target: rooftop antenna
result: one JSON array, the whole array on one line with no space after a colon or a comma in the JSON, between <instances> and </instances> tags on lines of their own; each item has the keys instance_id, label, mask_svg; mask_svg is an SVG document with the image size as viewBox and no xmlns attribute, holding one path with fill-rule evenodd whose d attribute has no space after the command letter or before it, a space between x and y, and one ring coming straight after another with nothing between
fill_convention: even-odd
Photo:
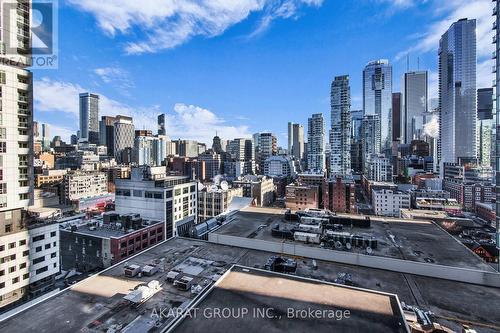
<instances>
[{"instance_id":1,"label":"rooftop antenna","mask_svg":"<svg viewBox=\"0 0 500 333\"><path fill-rule=\"evenodd\" d=\"M419 57L417 57L417 70L419 70Z\"/></svg>"},{"instance_id":2,"label":"rooftop antenna","mask_svg":"<svg viewBox=\"0 0 500 333\"><path fill-rule=\"evenodd\" d=\"M407 55L407 72L409 72L409 52Z\"/></svg>"}]
</instances>

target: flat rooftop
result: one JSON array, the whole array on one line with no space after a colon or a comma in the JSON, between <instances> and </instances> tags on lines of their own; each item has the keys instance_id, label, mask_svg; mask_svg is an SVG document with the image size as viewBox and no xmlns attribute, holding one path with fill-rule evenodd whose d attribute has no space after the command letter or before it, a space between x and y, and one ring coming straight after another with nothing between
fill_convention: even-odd
<instances>
[{"instance_id":1,"label":"flat rooftop","mask_svg":"<svg viewBox=\"0 0 500 333\"><path fill-rule=\"evenodd\" d=\"M226 332L232 327L238 327L239 331L250 332L256 329L266 332L287 332L291 331L306 332L314 328L314 332L406 332L405 318L396 295L377 292L323 282L290 275L238 266L233 266L196 305L188 310L181 322L169 331L176 332ZM233 315L212 317L213 309L222 308Z\"/></svg>"},{"instance_id":2,"label":"flat rooftop","mask_svg":"<svg viewBox=\"0 0 500 333\"><path fill-rule=\"evenodd\" d=\"M371 236L378 240L378 245L372 254L378 256L464 268L494 272L491 266L486 263L480 258L439 226L429 220L415 220L370 216L371 222L370 228L344 226L341 231L367 236ZM273 237L271 233L272 227L277 224L282 228L291 228L297 221L286 221L284 217L285 209L247 207L229 216L226 223L214 232L214 233L284 243L290 243L317 247L321 246L316 244L306 244L302 242ZM366 255L366 249L354 247L349 251ZM348 214L336 214L339 216L346 217L353 216Z\"/></svg>"},{"instance_id":3,"label":"flat rooftop","mask_svg":"<svg viewBox=\"0 0 500 333\"><path fill-rule=\"evenodd\" d=\"M262 269L273 253L230 246L226 246L190 239L176 238L164 242L100 273L74 285L53 297L0 322L0 332L104 332L121 327L122 332L162 332L175 318L166 316L157 321L151 318L153 313L178 307L186 307L196 296L189 291L179 290L166 280L167 273L174 268L194 278L196 284L207 286L221 276L235 264ZM296 276L332 282L342 273L352 274L352 286L398 295L400 302L434 312L438 322L456 331L461 331L461 322L474 322L473 328L481 333L500 332L500 311L493 305L495 300L500 299L500 289L363 267L303 258L295 258L297 265ZM153 280L159 280L162 290L139 306L129 304L122 298L137 286L146 284ZM130 278L124 275L124 265L129 264L145 265L154 261L159 263L160 271L154 275ZM235 305L240 301L242 307L248 302L255 304L261 296L252 298L227 298ZM206 300L216 302L222 294L208 294ZM257 320L254 325L254 330L260 329L263 321ZM287 304L305 306L301 303L286 299ZM224 331L234 331L234 322L227 321L232 325ZM375 297L373 292L367 292L366 297ZM225 304L225 297L217 302ZM294 331L292 326L289 331Z\"/></svg>"},{"instance_id":4,"label":"flat rooftop","mask_svg":"<svg viewBox=\"0 0 500 333\"><path fill-rule=\"evenodd\" d=\"M162 221L142 218L142 226L137 229L124 230L118 223L118 226L115 221L108 224L104 223L102 218L97 218L90 220L85 220L81 217L74 218L76 219L66 221L60 225L60 230L63 231L89 235L101 238L119 238L155 225L159 225L163 223ZM71 226L78 228L76 230L72 231Z\"/></svg>"}]
</instances>

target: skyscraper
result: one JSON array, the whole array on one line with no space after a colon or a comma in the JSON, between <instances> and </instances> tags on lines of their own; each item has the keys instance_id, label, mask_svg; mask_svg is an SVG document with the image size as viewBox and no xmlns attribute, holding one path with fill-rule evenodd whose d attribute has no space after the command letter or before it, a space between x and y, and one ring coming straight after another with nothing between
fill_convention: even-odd
<instances>
[{"instance_id":1,"label":"skyscraper","mask_svg":"<svg viewBox=\"0 0 500 333\"><path fill-rule=\"evenodd\" d=\"M288 122L288 138L287 136L288 142L287 148L288 150L288 154L291 155L292 155L293 143L293 137L294 139L293 132L293 127L294 123L290 122Z\"/></svg>"},{"instance_id":2,"label":"skyscraper","mask_svg":"<svg viewBox=\"0 0 500 333\"><path fill-rule=\"evenodd\" d=\"M380 143L381 139L380 134L380 119L378 115L374 114L370 114L364 116L362 124L361 136L361 140L363 161L363 169L366 174L368 170L368 164L371 158L380 154Z\"/></svg>"},{"instance_id":3,"label":"skyscraper","mask_svg":"<svg viewBox=\"0 0 500 333\"><path fill-rule=\"evenodd\" d=\"M116 160L120 163L130 163L132 159L131 153L134 146L135 132L133 121L132 117L117 115L113 124L114 130L114 152Z\"/></svg>"},{"instance_id":4,"label":"skyscraper","mask_svg":"<svg viewBox=\"0 0 500 333\"><path fill-rule=\"evenodd\" d=\"M401 89L402 89L401 100L402 107L400 128L401 132L401 144L410 144L412 140L418 140L423 138L424 117L428 110L428 75L427 71L415 71L413 72L408 72L403 74Z\"/></svg>"},{"instance_id":5,"label":"skyscraper","mask_svg":"<svg viewBox=\"0 0 500 333\"><path fill-rule=\"evenodd\" d=\"M324 172L326 163L325 158L325 129L323 116L320 112L319 114L313 114L308 120L308 131L307 154L307 167L309 171L317 172L320 173Z\"/></svg>"},{"instance_id":6,"label":"skyscraper","mask_svg":"<svg viewBox=\"0 0 500 333\"><path fill-rule=\"evenodd\" d=\"M79 94L80 134L80 141L95 144L99 144L99 96L88 92Z\"/></svg>"},{"instance_id":7,"label":"skyscraper","mask_svg":"<svg viewBox=\"0 0 500 333\"><path fill-rule=\"evenodd\" d=\"M303 125L289 122L288 125L288 151L289 155L293 156L295 159L300 160L303 158L304 152L304 130Z\"/></svg>"},{"instance_id":8,"label":"skyscraper","mask_svg":"<svg viewBox=\"0 0 500 333\"><path fill-rule=\"evenodd\" d=\"M212 148L216 153L221 154L223 151L220 137L216 134L213 139Z\"/></svg>"},{"instance_id":9,"label":"skyscraper","mask_svg":"<svg viewBox=\"0 0 500 333\"><path fill-rule=\"evenodd\" d=\"M500 249L500 134L500 112L497 111L500 109L500 90L497 88L495 94L495 108L497 109L495 120L496 127L495 152L495 159L494 163L495 169L495 181L496 203L495 212L496 210L496 222L495 224L497 233L496 237L497 241L497 248ZM494 32L493 41L496 50L493 53L494 64L493 69L495 73L495 79L492 86L497 87L500 81L500 57L497 56L500 44L500 29L497 28L500 26L500 1L496 1L493 11L494 17L493 28ZM500 260L498 269L500 270Z\"/></svg>"},{"instance_id":10,"label":"skyscraper","mask_svg":"<svg viewBox=\"0 0 500 333\"><path fill-rule=\"evenodd\" d=\"M352 110L351 113L351 167L354 173L361 173L363 169L362 164L362 130L363 114L363 110Z\"/></svg>"},{"instance_id":11,"label":"skyscraper","mask_svg":"<svg viewBox=\"0 0 500 333\"><path fill-rule=\"evenodd\" d=\"M266 132L262 133L258 133L254 134L254 142L256 141L259 143L255 147L257 163L261 172L263 169L263 164L265 160L269 157L277 154L277 137L273 133Z\"/></svg>"},{"instance_id":12,"label":"skyscraper","mask_svg":"<svg viewBox=\"0 0 500 333\"><path fill-rule=\"evenodd\" d=\"M369 62L365 67L363 74L363 109L365 115L378 115L380 122L377 130L380 134L380 145L377 149L386 156L390 156L392 143L392 67L386 59L382 59Z\"/></svg>"},{"instance_id":13,"label":"skyscraper","mask_svg":"<svg viewBox=\"0 0 500 333\"><path fill-rule=\"evenodd\" d=\"M351 129L350 96L349 75L335 77L331 85L331 123L330 144L331 149L330 156L330 176L337 175L345 175L351 173L351 158L350 153L351 145Z\"/></svg>"},{"instance_id":14,"label":"skyscraper","mask_svg":"<svg viewBox=\"0 0 500 333\"><path fill-rule=\"evenodd\" d=\"M107 156L114 156L114 127L115 117L107 116L102 116L99 125L99 144L107 147Z\"/></svg>"},{"instance_id":15,"label":"skyscraper","mask_svg":"<svg viewBox=\"0 0 500 333\"><path fill-rule=\"evenodd\" d=\"M393 114L392 119L393 119L392 124L392 138L393 142L400 142L401 138L401 94L400 92L396 92L392 94L392 110Z\"/></svg>"},{"instance_id":16,"label":"skyscraper","mask_svg":"<svg viewBox=\"0 0 500 333\"><path fill-rule=\"evenodd\" d=\"M28 230L28 224L22 211L27 208L32 201L33 191L33 84L32 73L26 69L30 66L30 20L31 2L17 1L17 10L10 10L10 15L3 12L8 6L16 3L0 1L2 12L2 20L1 24L3 37L10 33L11 39L10 43L17 43L16 47L10 46L6 55L5 47L0 55L0 93L1 104L0 121L0 242L2 252L0 282L0 307L14 302L28 294L28 285L33 282L37 282L41 278L33 268L31 264L35 250L29 252L32 242L33 230ZM15 31L11 31L10 27L15 27Z\"/></svg>"},{"instance_id":17,"label":"skyscraper","mask_svg":"<svg viewBox=\"0 0 500 333\"><path fill-rule=\"evenodd\" d=\"M478 141L478 155L479 163L483 166L492 166L492 156L494 156L494 150L493 152L494 142L493 143L494 136L493 113L493 88L484 88L482 89L478 89L477 94L478 116L479 130Z\"/></svg>"},{"instance_id":18,"label":"skyscraper","mask_svg":"<svg viewBox=\"0 0 500 333\"><path fill-rule=\"evenodd\" d=\"M157 118L158 131L158 135L167 135L166 130L166 114L159 114Z\"/></svg>"},{"instance_id":19,"label":"skyscraper","mask_svg":"<svg viewBox=\"0 0 500 333\"><path fill-rule=\"evenodd\" d=\"M477 123L476 86L476 20L461 19L454 23L450 27L442 36L439 43L439 106L440 114L439 129L438 157L441 165L446 162L469 161L477 159L477 134L476 127Z\"/></svg>"},{"instance_id":20,"label":"skyscraper","mask_svg":"<svg viewBox=\"0 0 500 333\"><path fill-rule=\"evenodd\" d=\"M44 122L41 126L41 136L42 150L45 151L49 151L50 149L50 142L51 142L49 125L45 123Z\"/></svg>"}]
</instances>

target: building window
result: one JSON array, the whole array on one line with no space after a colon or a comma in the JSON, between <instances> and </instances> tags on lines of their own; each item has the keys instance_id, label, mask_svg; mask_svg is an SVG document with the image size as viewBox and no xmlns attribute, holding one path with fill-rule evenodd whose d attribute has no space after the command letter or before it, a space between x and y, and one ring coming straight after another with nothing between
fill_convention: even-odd
<instances>
[{"instance_id":1,"label":"building window","mask_svg":"<svg viewBox=\"0 0 500 333\"><path fill-rule=\"evenodd\" d=\"M6 142L0 142L0 153L6 153Z\"/></svg>"},{"instance_id":2,"label":"building window","mask_svg":"<svg viewBox=\"0 0 500 333\"><path fill-rule=\"evenodd\" d=\"M45 266L45 267L38 269L37 269L35 273L37 274L37 275L47 271L48 270L48 266Z\"/></svg>"},{"instance_id":3,"label":"building window","mask_svg":"<svg viewBox=\"0 0 500 333\"><path fill-rule=\"evenodd\" d=\"M26 240L20 240L19 242L19 246L27 245L26 244Z\"/></svg>"},{"instance_id":4,"label":"building window","mask_svg":"<svg viewBox=\"0 0 500 333\"><path fill-rule=\"evenodd\" d=\"M33 263L34 265L42 262L45 260L45 256L44 256L37 258L33 260Z\"/></svg>"},{"instance_id":5,"label":"building window","mask_svg":"<svg viewBox=\"0 0 500 333\"><path fill-rule=\"evenodd\" d=\"M19 269L23 269L26 268L27 264L25 263L21 263L19 267Z\"/></svg>"},{"instance_id":6,"label":"building window","mask_svg":"<svg viewBox=\"0 0 500 333\"><path fill-rule=\"evenodd\" d=\"M11 249L15 248L15 242L11 242L13 243L9 243L8 248Z\"/></svg>"},{"instance_id":7,"label":"building window","mask_svg":"<svg viewBox=\"0 0 500 333\"><path fill-rule=\"evenodd\" d=\"M56 252L52 253L51 254L51 258L55 258L57 254L56 253Z\"/></svg>"},{"instance_id":8,"label":"building window","mask_svg":"<svg viewBox=\"0 0 500 333\"><path fill-rule=\"evenodd\" d=\"M12 232L12 224L6 224L5 227L5 232L7 233Z\"/></svg>"},{"instance_id":9,"label":"building window","mask_svg":"<svg viewBox=\"0 0 500 333\"><path fill-rule=\"evenodd\" d=\"M37 253L42 251L42 247L41 246L38 246L38 248L37 246L35 250Z\"/></svg>"},{"instance_id":10,"label":"building window","mask_svg":"<svg viewBox=\"0 0 500 333\"><path fill-rule=\"evenodd\" d=\"M35 242L45 239L45 235L41 235L33 237L33 242Z\"/></svg>"},{"instance_id":11,"label":"building window","mask_svg":"<svg viewBox=\"0 0 500 333\"><path fill-rule=\"evenodd\" d=\"M23 279L25 280L29 278L29 273L27 273L23 275Z\"/></svg>"},{"instance_id":12,"label":"building window","mask_svg":"<svg viewBox=\"0 0 500 333\"><path fill-rule=\"evenodd\" d=\"M56 236L56 232L54 231L50 233L50 237L55 237Z\"/></svg>"},{"instance_id":13,"label":"building window","mask_svg":"<svg viewBox=\"0 0 500 333\"><path fill-rule=\"evenodd\" d=\"M23 257L25 257L29 255L29 250L25 250L27 251L23 251Z\"/></svg>"},{"instance_id":14,"label":"building window","mask_svg":"<svg viewBox=\"0 0 500 333\"><path fill-rule=\"evenodd\" d=\"M16 277L12 279L12 284L15 284L19 282L19 277Z\"/></svg>"},{"instance_id":15,"label":"building window","mask_svg":"<svg viewBox=\"0 0 500 333\"><path fill-rule=\"evenodd\" d=\"M0 284L0 289L1 289L5 288L5 284L6 283L2 282Z\"/></svg>"},{"instance_id":16,"label":"building window","mask_svg":"<svg viewBox=\"0 0 500 333\"><path fill-rule=\"evenodd\" d=\"M14 266L13 266L9 268L9 273L12 273L16 271L16 267Z\"/></svg>"}]
</instances>

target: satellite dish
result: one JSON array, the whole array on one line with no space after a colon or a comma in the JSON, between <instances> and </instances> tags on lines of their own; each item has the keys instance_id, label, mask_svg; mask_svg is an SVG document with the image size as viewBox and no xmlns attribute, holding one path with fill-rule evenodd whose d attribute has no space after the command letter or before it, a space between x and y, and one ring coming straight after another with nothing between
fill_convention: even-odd
<instances>
[{"instance_id":1,"label":"satellite dish","mask_svg":"<svg viewBox=\"0 0 500 333\"><path fill-rule=\"evenodd\" d=\"M220 185L220 186L223 191L227 191L229 189L229 185L227 181L226 182L225 180L221 182Z\"/></svg>"},{"instance_id":2,"label":"satellite dish","mask_svg":"<svg viewBox=\"0 0 500 333\"><path fill-rule=\"evenodd\" d=\"M199 183L198 186L198 190L201 191L204 189L205 189L205 185L204 185L201 183Z\"/></svg>"},{"instance_id":3,"label":"satellite dish","mask_svg":"<svg viewBox=\"0 0 500 333\"><path fill-rule=\"evenodd\" d=\"M346 248L349 250L353 249L352 248L352 244L349 242L346 243Z\"/></svg>"},{"instance_id":4,"label":"satellite dish","mask_svg":"<svg viewBox=\"0 0 500 333\"><path fill-rule=\"evenodd\" d=\"M340 241L336 241L335 244L335 248L337 249L341 249L342 247L342 243Z\"/></svg>"},{"instance_id":5,"label":"satellite dish","mask_svg":"<svg viewBox=\"0 0 500 333\"><path fill-rule=\"evenodd\" d=\"M371 247L367 247L366 249L366 253L369 255L373 254L373 249Z\"/></svg>"},{"instance_id":6,"label":"satellite dish","mask_svg":"<svg viewBox=\"0 0 500 333\"><path fill-rule=\"evenodd\" d=\"M218 186L216 185L211 185L210 190L215 192L216 191L218 190Z\"/></svg>"}]
</instances>

